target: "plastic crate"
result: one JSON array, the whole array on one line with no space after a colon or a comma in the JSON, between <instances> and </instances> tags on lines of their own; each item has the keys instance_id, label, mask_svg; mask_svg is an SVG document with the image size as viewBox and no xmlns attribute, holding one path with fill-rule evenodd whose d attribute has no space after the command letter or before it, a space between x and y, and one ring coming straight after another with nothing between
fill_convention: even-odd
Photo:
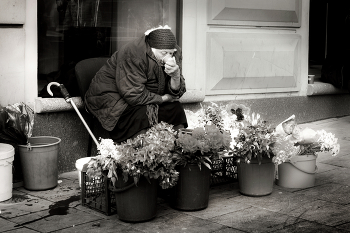
<instances>
[{"instance_id":1,"label":"plastic crate","mask_svg":"<svg viewBox=\"0 0 350 233\"><path fill-rule=\"evenodd\" d=\"M111 215L116 213L116 205L115 196L109 188L111 181L104 174L102 177L90 178L87 176L86 172L82 171L81 174L82 181L81 184L81 205L90 208L106 215Z\"/></svg>"},{"instance_id":2,"label":"plastic crate","mask_svg":"<svg viewBox=\"0 0 350 233\"><path fill-rule=\"evenodd\" d=\"M212 165L211 176L211 185L215 185L232 182L237 181L237 167L236 158L232 156L228 157L222 157L221 159L217 159L213 161Z\"/></svg>"}]
</instances>

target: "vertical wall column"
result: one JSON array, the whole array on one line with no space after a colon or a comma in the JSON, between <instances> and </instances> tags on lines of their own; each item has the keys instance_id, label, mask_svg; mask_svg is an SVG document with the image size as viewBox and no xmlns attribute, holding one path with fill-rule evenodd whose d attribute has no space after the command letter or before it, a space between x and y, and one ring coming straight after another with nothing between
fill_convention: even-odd
<instances>
[{"instance_id":1,"label":"vertical wall column","mask_svg":"<svg viewBox=\"0 0 350 233\"><path fill-rule=\"evenodd\" d=\"M24 79L24 66L25 34L23 26L25 23L25 10L26 6L24 0L0 0L0 60L1 58L0 67L0 105L4 106L18 102L24 101L24 87L23 83Z\"/></svg>"},{"instance_id":2,"label":"vertical wall column","mask_svg":"<svg viewBox=\"0 0 350 233\"><path fill-rule=\"evenodd\" d=\"M24 27L25 33L25 76L24 80L25 96L25 102L34 103L34 99L38 96L38 80L37 76L38 72L38 45L37 47L38 42L37 23L37 0L26 0L26 14Z\"/></svg>"}]
</instances>

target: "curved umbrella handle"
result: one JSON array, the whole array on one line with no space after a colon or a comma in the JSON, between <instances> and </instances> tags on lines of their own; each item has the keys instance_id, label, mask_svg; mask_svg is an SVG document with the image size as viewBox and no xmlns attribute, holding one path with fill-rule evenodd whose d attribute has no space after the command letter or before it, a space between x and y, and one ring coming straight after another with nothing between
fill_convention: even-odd
<instances>
[{"instance_id":1,"label":"curved umbrella handle","mask_svg":"<svg viewBox=\"0 0 350 233\"><path fill-rule=\"evenodd\" d=\"M52 97L53 95L53 94L50 88L51 88L52 85L59 86L60 86L60 84L56 82L50 82L47 86L47 91Z\"/></svg>"},{"instance_id":2,"label":"curved umbrella handle","mask_svg":"<svg viewBox=\"0 0 350 233\"><path fill-rule=\"evenodd\" d=\"M64 85L62 84L60 84L56 82L50 82L47 87L47 91L52 97L53 95L53 94L51 90L51 86L53 85L58 86L62 95L64 99L68 102L68 99L71 98L71 97L68 92Z\"/></svg>"}]
</instances>

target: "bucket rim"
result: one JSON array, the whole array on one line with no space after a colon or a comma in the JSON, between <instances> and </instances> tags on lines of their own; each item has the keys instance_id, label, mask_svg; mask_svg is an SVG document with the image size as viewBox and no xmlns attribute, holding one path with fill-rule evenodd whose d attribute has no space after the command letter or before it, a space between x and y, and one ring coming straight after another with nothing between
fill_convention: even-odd
<instances>
[{"instance_id":1,"label":"bucket rim","mask_svg":"<svg viewBox=\"0 0 350 233\"><path fill-rule=\"evenodd\" d=\"M5 153L0 153L0 160L7 160L12 158L13 156L14 158L15 149L12 145L5 143L0 143L0 145L4 145L10 149L7 151L2 151ZM4 154L6 155L1 155ZM9 156L6 156L7 155Z\"/></svg>"},{"instance_id":2,"label":"bucket rim","mask_svg":"<svg viewBox=\"0 0 350 233\"><path fill-rule=\"evenodd\" d=\"M292 161L288 161L293 163L297 162L301 162L305 161L316 160L317 158L317 156L312 154L308 154L304 155L300 155L294 156L290 159Z\"/></svg>"},{"instance_id":3,"label":"bucket rim","mask_svg":"<svg viewBox=\"0 0 350 233\"><path fill-rule=\"evenodd\" d=\"M56 142L50 143L43 145L29 145L31 146L25 145L18 145L19 147L26 148L30 147L33 148L39 148L51 146L59 144L61 141L61 139L57 137L49 136L34 136L36 137L32 137L28 138L28 142L30 139L34 139L47 138L54 139L58 140Z\"/></svg>"}]
</instances>

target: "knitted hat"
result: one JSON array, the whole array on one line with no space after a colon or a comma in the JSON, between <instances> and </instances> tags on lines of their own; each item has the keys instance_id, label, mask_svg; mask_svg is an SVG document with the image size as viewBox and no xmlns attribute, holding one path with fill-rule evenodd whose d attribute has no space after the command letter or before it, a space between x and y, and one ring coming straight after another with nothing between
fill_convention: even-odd
<instances>
[{"instance_id":1,"label":"knitted hat","mask_svg":"<svg viewBox=\"0 0 350 233\"><path fill-rule=\"evenodd\" d=\"M166 26L162 27L161 27L147 31L145 34L147 36L150 47L157 49L175 49L176 43L177 45L176 39L173 33L171 32L170 27Z\"/></svg>"}]
</instances>

